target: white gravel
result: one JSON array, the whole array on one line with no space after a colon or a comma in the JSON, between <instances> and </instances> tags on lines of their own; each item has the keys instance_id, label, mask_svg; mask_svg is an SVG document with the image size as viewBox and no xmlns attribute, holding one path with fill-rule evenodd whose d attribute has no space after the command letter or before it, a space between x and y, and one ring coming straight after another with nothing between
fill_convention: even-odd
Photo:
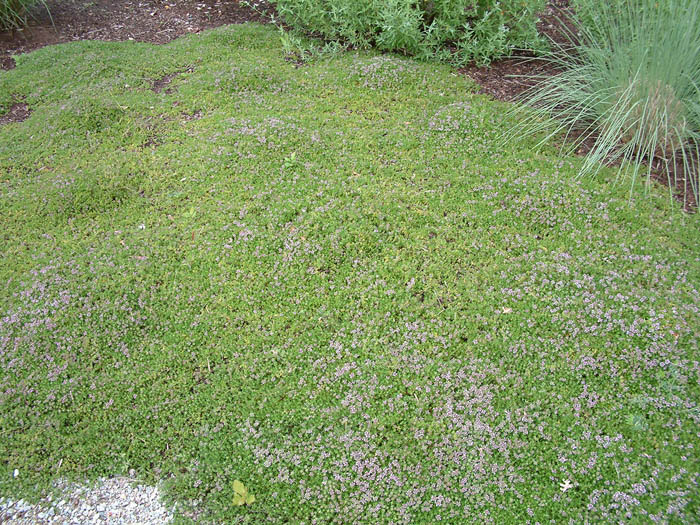
<instances>
[{"instance_id":1,"label":"white gravel","mask_svg":"<svg viewBox=\"0 0 700 525\"><path fill-rule=\"evenodd\" d=\"M104 524L117 525L157 525L169 523L173 518L173 509L167 509L161 502L159 488L139 484L133 479L121 477L100 480L93 486L69 484L61 481L55 483L61 495L57 496L48 495L37 504L31 504L24 501L0 497L0 523L15 525L64 525L100 525Z\"/></svg>"}]
</instances>

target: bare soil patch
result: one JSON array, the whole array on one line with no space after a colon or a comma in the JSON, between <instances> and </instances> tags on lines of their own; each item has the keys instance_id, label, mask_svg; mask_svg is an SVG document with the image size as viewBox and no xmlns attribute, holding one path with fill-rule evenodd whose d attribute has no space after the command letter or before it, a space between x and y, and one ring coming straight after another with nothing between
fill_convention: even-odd
<instances>
[{"instance_id":1,"label":"bare soil patch","mask_svg":"<svg viewBox=\"0 0 700 525\"><path fill-rule=\"evenodd\" d=\"M27 119L31 114L31 110L27 103L19 102L12 105L7 113L0 115L0 126L5 125L11 123L16 123L21 122Z\"/></svg>"},{"instance_id":2,"label":"bare soil patch","mask_svg":"<svg viewBox=\"0 0 700 525\"><path fill-rule=\"evenodd\" d=\"M172 81L179 75L185 72L190 73L195 70L191 67L190 67L183 71L178 71L168 74L163 77L159 79L153 80L151 88L153 92L158 93L165 92L166 94L170 94L173 92L171 88L168 87Z\"/></svg>"}]
</instances>

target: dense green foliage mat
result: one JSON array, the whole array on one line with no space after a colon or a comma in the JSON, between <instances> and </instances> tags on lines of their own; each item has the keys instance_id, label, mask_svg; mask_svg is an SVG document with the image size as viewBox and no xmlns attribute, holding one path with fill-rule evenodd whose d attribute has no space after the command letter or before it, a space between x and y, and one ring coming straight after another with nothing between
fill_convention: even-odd
<instances>
[{"instance_id":1,"label":"dense green foliage mat","mask_svg":"<svg viewBox=\"0 0 700 525\"><path fill-rule=\"evenodd\" d=\"M698 516L700 265L698 216L681 213L663 191L639 192L611 186L612 172L603 170L597 180L574 181L581 160L532 150L534 141L504 145L498 139L513 123L503 116L507 106L474 94L472 84L449 68L369 53L350 53L302 67L285 61L275 31L255 24L195 34L161 47L135 43L82 42L50 47L18 57L16 70L0 73L0 107L21 99L34 111L28 121L0 126L0 494L31 497L56 478L89 479L135 471L148 482L164 481L168 496L180 502L181 520L268 523L487 523L641 521L691 521Z\"/></svg>"}]
</instances>

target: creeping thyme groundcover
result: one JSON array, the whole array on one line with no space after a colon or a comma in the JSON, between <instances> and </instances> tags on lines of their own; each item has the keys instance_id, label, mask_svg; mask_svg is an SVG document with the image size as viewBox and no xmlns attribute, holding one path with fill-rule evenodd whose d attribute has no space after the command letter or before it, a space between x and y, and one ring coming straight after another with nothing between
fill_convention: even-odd
<instances>
[{"instance_id":1,"label":"creeping thyme groundcover","mask_svg":"<svg viewBox=\"0 0 700 525\"><path fill-rule=\"evenodd\" d=\"M700 224L697 215L682 213L662 189L635 193L612 185L614 171L604 168L596 179L576 180L582 159L559 156L555 148L533 149L536 138L504 144L499 139L512 124L505 105L476 94L473 85L448 67L368 52L352 52L299 67L285 60L275 31L255 24L194 34L161 47L135 43L81 42L49 47L17 58L17 69L0 73L1 111L22 100L33 111L28 121L0 126L0 494L34 499L57 478L85 481L134 471L146 483L163 482L168 499L178 502L179 521L242 523L495 523L691 522L698 517L699 435ZM167 76L167 89L152 89Z\"/></svg>"}]
</instances>

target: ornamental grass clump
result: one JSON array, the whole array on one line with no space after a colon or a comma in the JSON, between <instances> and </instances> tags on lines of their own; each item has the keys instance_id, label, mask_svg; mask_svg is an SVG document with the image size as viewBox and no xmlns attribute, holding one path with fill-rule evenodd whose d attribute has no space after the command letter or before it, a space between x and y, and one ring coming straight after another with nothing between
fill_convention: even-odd
<instances>
[{"instance_id":1,"label":"ornamental grass clump","mask_svg":"<svg viewBox=\"0 0 700 525\"><path fill-rule=\"evenodd\" d=\"M34 6L40 4L46 7L44 0L0 0L0 31L13 30L20 29L26 26L29 9Z\"/></svg>"},{"instance_id":2,"label":"ornamental grass clump","mask_svg":"<svg viewBox=\"0 0 700 525\"><path fill-rule=\"evenodd\" d=\"M603 162L627 161L619 173L634 185L641 170L645 170L647 183L651 177L654 160L664 166L670 188L681 187L698 199L697 173L691 175L697 158L700 127L700 3L690 0L670 0L666 2L651 0L619 0L603 3L586 0L574 1L573 28L566 44L555 44L545 58L560 72L553 76L540 78L538 84L526 93L524 100L540 118L529 119L521 126L531 132L550 130L549 138L564 131L574 147L590 139L593 143L580 174L596 173ZM683 170L676 169L676 160L684 166ZM550 117L557 123L552 130Z\"/></svg>"}]
</instances>

